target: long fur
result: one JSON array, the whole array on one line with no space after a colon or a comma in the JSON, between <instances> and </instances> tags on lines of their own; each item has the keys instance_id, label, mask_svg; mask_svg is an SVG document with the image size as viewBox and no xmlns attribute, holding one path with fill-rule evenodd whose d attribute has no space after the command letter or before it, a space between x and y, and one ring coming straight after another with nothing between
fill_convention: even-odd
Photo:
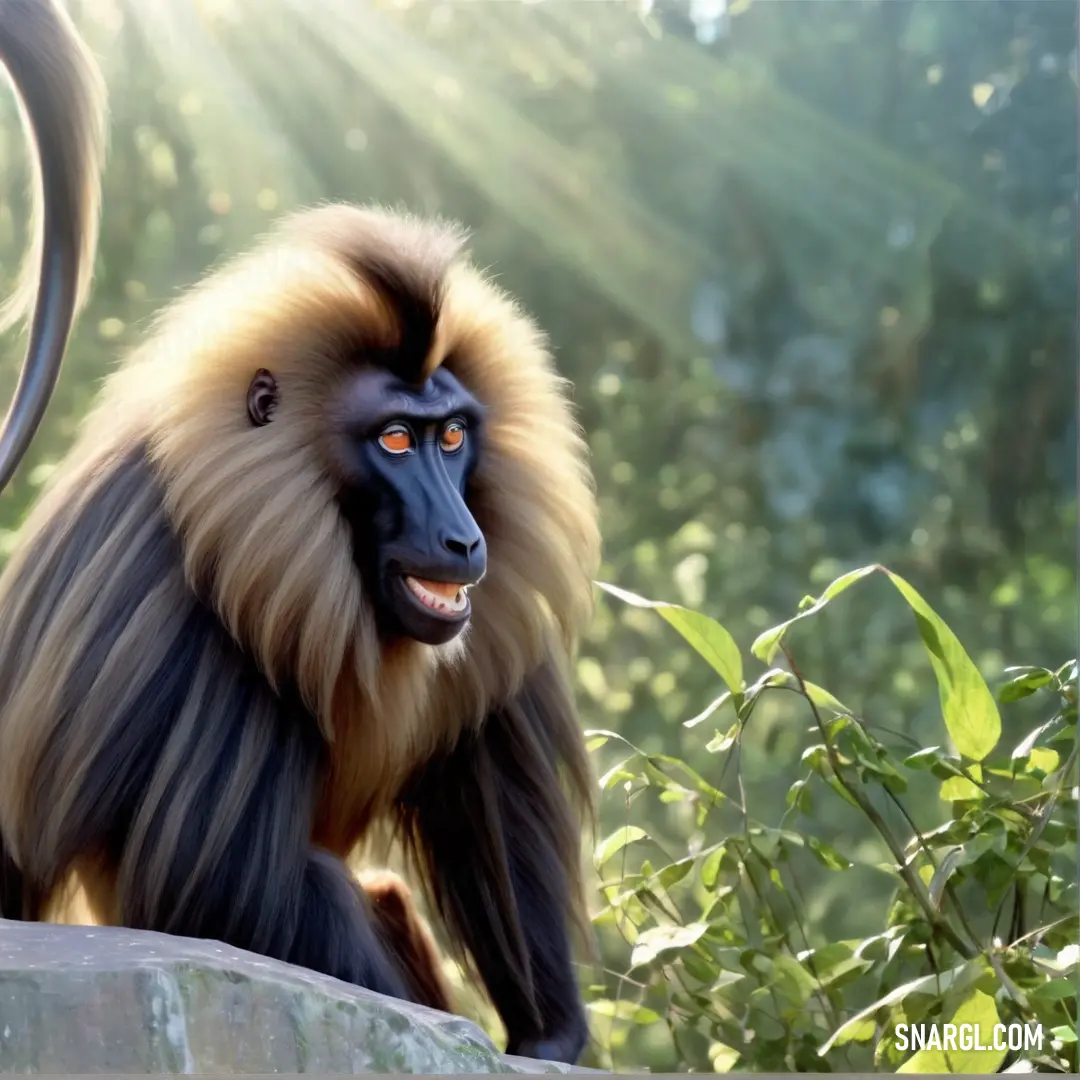
<instances>
[{"instance_id":1,"label":"long fur","mask_svg":"<svg viewBox=\"0 0 1080 1080\"><path fill-rule=\"evenodd\" d=\"M450 228L374 211L334 205L291 218L255 252L218 271L165 313L148 341L109 380L76 445L32 513L0 581L0 830L15 858L49 888L72 857L73 800L85 787L96 747L123 740L127 707L182 644L185 595L203 600L276 691L294 686L330 749L328 779L311 829L314 843L347 856L373 820L388 815L406 779L515 696L530 675L552 658L562 668L589 611L599 540L585 446L544 340L531 320L460 257L460 236ZM402 338L399 308L367 261L370 250L380 262L396 251L398 277L426 290L437 305L425 369L444 362L488 408L484 451L467 499L488 542L488 576L473 593L473 621L464 643L441 651L410 642L383 650L356 570L327 447L327 403L350 367L391 350ZM571 705L549 721L561 778L578 804L591 805L588 763ZM272 365L282 393L273 425L251 428L243 404L253 370ZM566 834L558 852L575 896L580 897L580 851ZM186 693L193 710L205 688L195 679Z\"/></svg>"},{"instance_id":2,"label":"long fur","mask_svg":"<svg viewBox=\"0 0 1080 1080\"><path fill-rule=\"evenodd\" d=\"M564 1025L559 1052L576 1056L580 1035L564 917L585 925L579 827L593 803L589 766L574 707L568 666L590 609L600 541L586 446L543 336L533 321L468 262L458 228L379 210L334 205L292 215L252 251L212 274L161 315L145 343L110 376L73 449L51 478L0 578L0 915L34 918L52 909L76 872L98 920L222 938L394 993L409 989L380 959L379 934L396 950L413 948L413 985L435 970L412 921L396 940L385 912L408 910L402 893L368 895L342 863L377 825L388 823L408 842L452 938L470 951L519 1050ZM465 498L487 540L488 575L472 592L471 627L452 645L381 644L339 503L337 392L351 372L375 363L418 383L443 364L486 406L482 453ZM245 409L247 386L258 368L271 368L281 393L271 425L254 428ZM448 828L456 811L466 831Z\"/></svg>"}]
</instances>

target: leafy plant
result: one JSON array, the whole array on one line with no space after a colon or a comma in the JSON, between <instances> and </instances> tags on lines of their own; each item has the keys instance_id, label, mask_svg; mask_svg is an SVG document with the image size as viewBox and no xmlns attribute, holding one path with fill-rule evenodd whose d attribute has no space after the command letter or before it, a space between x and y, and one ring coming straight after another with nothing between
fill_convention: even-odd
<instances>
[{"instance_id":1,"label":"leafy plant","mask_svg":"<svg viewBox=\"0 0 1080 1080\"><path fill-rule=\"evenodd\" d=\"M622 751L600 778L608 799L622 797L627 819L595 851L605 902L595 921L619 932L628 951L625 967L591 989L594 1029L611 1065L626 1027L664 1024L687 1068L712 1070L994 1072L1021 1055L990 1047L996 1023L1041 1027L1042 1045L1024 1056L1023 1069L1075 1073L1080 924L1077 912L1077 666L1012 668L996 699L956 636L910 583L876 564L843 574L815 598L805 598L796 616L758 636L750 652L768 668L747 684L742 656L730 633L707 615L602 585L617 601L657 611L722 678L726 690L685 727L713 729L706 747L717 759L716 775L701 775L676 756L650 752L611 730L590 731L592 752ZM919 747L901 732L883 730L804 676L788 640L849 588L876 572L885 575L909 605L940 691L943 745ZM739 761L743 735L764 698L777 694L795 695L803 702L810 735L778 821L769 821L747 807ZM865 938L819 940L809 921L802 881L811 862L831 873L854 875L860 866L889 875L895 885L876 934ZM857 829L876 838L855 852L800 827L819 798L843 800ZM982 1049L904 1049L897 1025L978 1023ZM684 851L672 855L647 823L657 818L654 806L631 818L643 798L692 811ZM1009 706L1029 697L1042 707L1041 721L1013 749L1003 748L999 703Z\"/></svg>"}]
</instances>

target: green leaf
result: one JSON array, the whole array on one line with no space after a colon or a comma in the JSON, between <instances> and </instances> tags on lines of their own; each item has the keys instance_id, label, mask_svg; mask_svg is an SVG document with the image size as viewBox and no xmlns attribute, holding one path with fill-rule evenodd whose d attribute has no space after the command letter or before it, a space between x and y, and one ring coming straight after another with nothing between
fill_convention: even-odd
<instances>
[{"instance_id":1,"label":"green leaf","mask_svg":"<svg viewBox=\"0 0 1080 1080\"><path fill-rule=\"evenodd\" d=\"M942 801L964 801L979 800L985 798L985 793L979 786L966 776L961 775L950 778L941 785L939 796ZM969 769L971 776L977 781L982 780L981 768L976 764Z\"/></svg>"},{"instance_id":2,"label":"green leaf","mask_svg":"<svg viewBox=\"0 0 1080 1080\"><path fill-rule=\"evenodd\" d=\"M1013 751L1011 757L1013 761L1019 761L1029 756L1039 739L1049 731L1056 727L1059 721L1059 717L1055 717L1031 731L1016 747Z\"/></svg>"},{"instance_id":3,"label":"green leaf","mask_svg":"<svg viewBox=\"0 0 1080 1080\"><path fill-rule=\"evenodd\" d=\"M797 954L797 959L804 964L820 978L836 965L852 957L854 953L853 947L849 942L840 942L832 942L817 949L811 950L803 950Z\"/></svg>"},{"instance_id":4,"label":"green leaf","mask_svg":"<svg viewBox=\"0 0 1080 1080\"><path fill-rule=\"evenodd\" d=\"M838 989L842 986L854 980L873 967L872 961L855 957L851 957L833 966L820 980L822 988Z\"/></svg>"},{"instance_id":5,"label":"green leaf","mask_svg":"<svg viewBox=\"0 0 1080 1080\"><path fill-rule=\"evenodd\" d=\"M732 692L726 691L715 699L701 712L694 717L684 722L683 726L687 728L693 728L702 722L723 706L726 702L732 699Z\"/></svg>"},{"instance_id":6,"label":"green leaf","mask_svg":"<svg viewBox=\"0 0 1080 1080\"><path fill-rule=\"evenodd\" d=\"M666 804L685 801L694 797L694 793L687 789L671 784L660 793L659 798L660 802Z\"/></svg>"},{"instance_id":7,"label":"green leaf","mask_svg":"<svg viewBox=\"0 0 1080 1080\"><path fill-rule=\"evenodd\" d=\"M654 876L652 880L665 889L669 889L688 875L697 860L691 856L679 860L660 869Z\"/></svg>"},{"instance_id":8,"label":"green leaf","mask_svg":"<svg viewBox=\"0 0 1080 1080\"><path fill-rule=\"evenodd\" d=\"M608 742L608 737L605 735L599 735L587 740L586 743L586 748L587 752L591 753L603 746Z\"/></svg>"},{"instance_id":9,"label":"green leaf","mask_svg":"<svg viewBox=\"0 0 1080 1080\"><path fill-rule=\"evenodd\" d=\"M804 1007L816 989L815 980L797 960L783 953L777 953L773 958L773 983L781 994L799 1008Z\"/></svg>"},{"instance_id":10,"label":"green leaf","mask_svg":"<svg viewBox=\"0 0 1080 1080\"><path fill-rule=\"evenodd\" d=\"M825 775L824 779L827 785L839 796L851 805L860 809L858 801L850 794L836 776L832 775Z\"/></svg>"},{"instance_id":11,"label":"green leaf","mask_svg":"<svg viewBox=\"0 0 1080 1080\"><path fill-rule=\"evenodd\" d=\"M959 866L970 866L977 863L987 852L993 851L1000 855L1004 855L1007 842L1006 831L995 829L980 833L964 843L961 849L963 853L958 863Z\"/></svg>"},{"instance_id":12,"label":"green leaf","mask_svg":"<svg viewBox=\"0 0 1080 1080\"><path fill-rule=\"evenodd\" d=\"M1035 747L1029 752L1027 764L1024 771L1031 772L1039 772L1045 775L1049 775L1058 769L1060 762L1060 755L1052 749Z\"/></svg>"},{"instance_id":13,"label":"green leaf","mask_svg":"<svg viewBox=\"0 0 1080 1080\"><path fill-rule=\"evenodd\" d=\"M961 845L949 851L942 859L930 882L928 891L930 900L935 909L939 908L942 894L951 876L962 862L966 851Z\"/></svg>"},{"instance_id":14,"label":"green leaf","mask_svg":"<svg viewBox=\"0 0 1080 1080\"><path fill-rule=\"evenodd\" d=\"M631 743L622 735L614 731L602 729L586 729L583 733L586 739L590 739L602 737L621 743L636 753L641 754L642 752L638 747Z\"/></svg>"},{"instance_id":15,"label":"green leaf","mask_svg":"<svg viewBox=\"0 0 1080 1080\"><path fill-rule=\"evenodd\" d=\"M908 996L930 988L931 992L944 992L950 984L968 969L970 965L966 962L938 975L934 973L921 976L897 987L881 998L857 1013L836 1029L817 1051L822 1058L835 1046L844 1045L853 1040L856 1033L865 1030L864 1022L873 1019L878 1011L902 1001Z\"/></svg>"},{"instance_id":16,"label":"green leaf","mask_svg":"<svg viewBox=\"0 0 1080 1080\"><path fill-rule=\"evenodd\" d=\"M904 765L915 770L928 770L945 757L940 747L933 746L919 750L903 760Z\"/></svg>"},{"instance_id":17,"label":"green leaf","mask_svg":"<svg viewBox=\"0 0 1080 1080\"><path fill-rule=\"evenodd\" d=\"M1005 1058L1008 1049L993 1049L993 1032L1000 1019L993 997L976 989L956 1010L951 1021L958 1029L957 1048L948 1050L926 1047L920 1049L897 1069L898 1073L940 1074L944 1073L995 1074ZM963 1048L968 1036L977 1045L989 1045L988 1049ZM961 1025L971 1025L966 1029Z\"/></svg>"},{"instance_id":18,"label":"green leaf","mask_svg":"<svg viewBox=\"0 0 1080 1080\"><path fill-rule=\"evenodd\" d=\"M679 959L680 967L689 977L702 984L702 988L707 987L712 981L715 975L715 966L711 959L707 961L693 951L681 953Z\"/></svg>"},{"instance_id":19,"label":"green leaf","mask_svg":"<svg viewBox=\"0 0 1080 1080\"><path fill-rule=\"evenodd\" d=\"M1030 997L1034 1000L1044 1001L1048 1002L1071 999L1075 999L1077 992L1076 984L1067 978L1054 978L1039 986L1030 992Z\"/></svg>"},{"instance_id":20,"label":"green leaf","mask_svg":"<svg viewBox=\"0 0 1080 1080\"><path fill-rule=\"evenodd\" d=\"M877 1028L875 1021L871 1018L864 1018L855 1020L846 1025L844 1039L836 1044L843 1045L849 1043L865 1043L874 1038ZM819 1051L819 1055L823 1052Z\"/></svg>"},{"instance_id":21,"label":"green leaf","mask_svg":"<svg viewBox=\"0 0 1080 1080\"><path fill-rule=\"evenodd\" d=\"M609 769L599 780L600 789L604 791L609 790L621 781L637 779L638 773L630 771L627 766L632 764L636 765L640 760L640 756L635 754L621 761Z\"/></svg>"},{"instance_id":22,"label":"green leaf","mask_svg":"<svg viewBox=\"0 0 1080 1080\"><path fill-rule=\"evenodd\" d=\"M794 807L804 814L809 814L811 807L811 790L809 786L809 778L803 778L793 782L787 793L785 801L789 807Z\"/></svg>"},{"instance_id":23,"label":"green leaf","mask_svg":"<svg viewBox=\"0 0 1080 1080\"><path fill-rule=\"evenodd\" d=\"M1001 733L1001 723L996 702L980 672L949 628L912 586L897 574L886 570L886 574L908 603L915 617L924 645L937 679L945 723L958 752L975 761L981 761L998 743Z\"/></svg>"},{"instance_id":24,"label":"green leaf","mask_svg":"<svg viewBox=\"0 0 1080 1080\"><path fill-rule=\"evenodd\" d=\"M983 793L980 788L965 777L955 777L943 782L940 788L939 797L942 801L948 802L977 800L983 797Z\"/></svg>"},{"instance_id":25,"label":"green leaf","mask_svg":"<svg viewBox=\"0 0 1080 1080\"><path fill-rule=\"evenodd\" d=\"M1050 671L1040 668L1026 671L1001 687L998 692L998 700L1003 703L1015 702L1034 693L1039 689L1051 683L1054 677Z\"/></svg>"},{"instance_id":26,"label":"green leaf","mask_svg":"<svg viewBox=\"0 0 1080 1080\"><path fill-rule=\"evenodd\" d=\"M849 711L846 706L827 690L812 682L804 680L807 695L813 703L820 708L825 708L840 713L845 713Z\"/></svg>"},{"instance_id":27,"label":"green leaf","mask_svg":"<svg viewBox=\"0 0 1080 1080\"><path fill-rule=\"evenodd\" d=\"M849 713L848 708L827 690L816 684L804 679L803 684L806 690L806 696L818 707L837 713ZM799 688L799 681L792 672L781 669L775 669L768 675L767 686Z\"/></svg>"},{"instance_id":28,"label":"green leaf","mask_svg":"<svg viewBox=\"0 0 1080 1080\"><path fill-rule=\"evenodd\" d=\"M720 970L709 986L710 993L717 993L730 987L735 986L745 981L747 977L744 973L727 970Z\"/></svg>"},{"instance_id":29,"label":"green leaf","mask_svg":"<svg viewBox=\"0 0 1080 1080\"><path fill-rule=\"evenodd\" d=\"M826 843L812 836L805 837L807 846L814 855L830 870L845 870L852 865L850 861L838 851Z\"/></svg>"},{"instance_id":30,"label":"green leaf","mask_svg":"<svg viewBox=\"0 0 1080 1080\"><path fill-rule=\"evenodd\" d=\"M781 668L772 668L764 674L746 691L745 698L749 701L765 690L773 688L791 688L800 693L805 686L806 697L821 709L837 714L850 712L844 704L827 690L816 684L804 679L802 685L792 672Z\"/></svg>"},{"instance_id":31,"label":"green leaf","mask_svg":"<svg viewBox=\"0 0 1080 1080\"><path fill-rule=\"evenodd\" d=\"M764 826L750 829L748 835L751 848L767 862L772 863L780 851L781 835L779 830Z\"/></svg>"},{"instance_id":32,"label":"green leaf","mask_svg":"<svg viewBox=\"0 0 1080 1080\"><path fill-rule=\"evenodd\" d=\"M718 730L714 738L707 743L705 748L708 753L717 753L724 752L732 747L736 740L739 729L739 725L736 721L723 736Z\"/></svg>"},{"instance_id":33,"label":"green leaf","mask_svg":"<svg viewBox=\"0 0 1080 1080\"><path fill-rule=\"evenodd\" d=\"M939 779L958 778L968 780L957 759L940 755L933 763L930 770L933 775Z\"/></svg>"},{"instance_id":34,"label":"green leaf","mask_svg":"<svg viewBox=\"0 0 1080 1080\"><path fill-rule=\"evenodd\" d=\"M598 847L596 853L596 861L598 866L602 866L625 847L629 844L647 838L647 833L642 828L635 826L622 826L607 837Z\"/></svg>"},{"instance_id":35,"label":"green leaf","mask_svg":"<svg viewBox=\"0 0 1080 1080\"><path fill-rule=\"evenodd\" d=\"M632 968L649 963L662 953L686 948L696 943L708 929L708 925L702 921L681 926L667 926L650 928L639 935L632 951L631 964Z\"/></svg>"},{"instance_id":36,"label":"green leaf","mask_svg":"<svg viewBox=\"0 0 1080 1080\"><path fill-rule=\"evenodd\" d=\"M731 1071L740 1058L740 1051L719 1042L715 1042L708 1047L708 1056L713 1072L717 1074L727 1073Z\"/></svg>"},{"instance_id":37,"label":"green leaf","mask_svg":"<svg viewBox=\"0 0 1080 1080\"><path fill-rule=\"evenodd\" d=\"M814 603L789 620L761 634L752 645L752 653L766 663L771 663L788 628L794 624L819 612L833 599L856 582L876 571L883 572L906 600L912 611L937 680L945 724L960 754L979 762L995 747L1000 737L1001 724L996 702L980 673L951 630L913 587L898 575L877 564L851 571L835 579Z\"/></svg>"},{"instance_id":38,"label":"green leaf","mask_svg":"<svg viewBox=\"0 0 1080 1080\"><path fill-rule=\"evenodd\" d=\"M809 617L822 610L830 601L857 581L879 569L876 564L851 571L834 580L818 599L787 621L761 633L751 646L751 653L765 663L771 663L788 628L797 622Z\"/></svg>"},{"instance_id":39,"label":"green leaf","mask_svg":"<svg viewBox=\"0 0 1080 1080\"><path fill-rule=\"evenodd\" d=\"M701 866L701 879L704 886L708 889L712 889L716 884L719 874L721 863L726 853L725 845L720 845L706 856Z\"/></svg>"},{"instance_id":40,"label":"green leaf","mask_svg":"<svg viewBox=\"0 0 1080 1080\"><path fill-rule=\"evenodd\" d=\"M613 596L630 605L655 610L684 637L691 646L708 662L724 681L732 695L740 695L742 688L743 678L741 654L732 636L722 625L705 615L671 603L647 600L635 594L603 582L597 582L599 587Z\"/></svg>"},{"instance_id":41,"label":"green leaf","mask_svg":"<svg viewBox=\"0 0 1080 1080\"><path fill-rule=\"evenodd\" d=\"M663 766L680 771L688 782L690 788L709 799L714 805L727 801L727 796L702 778L699 774L683 761L670 755L652 754L646 760L646 772L651 782L661 787L670 787L674 780L663 771Z\"/></svg>"}]
</instances>

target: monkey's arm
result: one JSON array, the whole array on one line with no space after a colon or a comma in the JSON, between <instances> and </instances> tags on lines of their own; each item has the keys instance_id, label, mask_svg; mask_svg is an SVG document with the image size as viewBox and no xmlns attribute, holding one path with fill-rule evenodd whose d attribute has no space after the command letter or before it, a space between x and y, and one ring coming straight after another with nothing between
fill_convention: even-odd
<instances>
[{"instance_id":1,"label":"monkey's arm","mask_svg":"<svg viewBox=\"0 0 1080 1080\"><path fill-rule=\"evenodd\" d=\"M421 917L411 893L405 881L391 871L366 871L360 875L360 883L370 903L375 922L385 945L393 957L415 1000L419 1003L444 1012L453 1012L453 996L448 981L443 973L438 949L434 939Z\"/></svg>"},{"instance_id":2,"label":"monkey's arm","mask_svg":"<svg viewBox=\"0 0 1080 1080\"><path fill-rule=\"evenodd\" d=\"M580 852L580 827L560 784L559 767L565 738L578 738L573 710L563 684L546 667L532 677L512 704L487 716L480 735L464 738L450 754L429 765L411 784L404 799L404 809L425 862L440 914L468 949L508 1032L508 1053L575 1062L588 1039L588 1028L573 968L570 938L572 895Z\"/></svg>"}]
</instances>

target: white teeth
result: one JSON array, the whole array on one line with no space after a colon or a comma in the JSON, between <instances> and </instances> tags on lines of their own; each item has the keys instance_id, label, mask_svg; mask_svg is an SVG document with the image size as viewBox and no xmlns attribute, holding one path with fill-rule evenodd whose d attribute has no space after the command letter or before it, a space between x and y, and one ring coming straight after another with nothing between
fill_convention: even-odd
<instances>
[{"instance_id":1,"label":"white teeth","mask_svg":"<svg viewBox=\"0 0 1080 1080\"><path fill-rule=\"evenodd\" d=\"M466 597L464 588L460 588L453 599L448 599L429 590L419 581L411 576L406 576L405 581L410 590L425 606L443 614L459 614L465 610L468 602Z\"/></svg>"}]
</instances>

